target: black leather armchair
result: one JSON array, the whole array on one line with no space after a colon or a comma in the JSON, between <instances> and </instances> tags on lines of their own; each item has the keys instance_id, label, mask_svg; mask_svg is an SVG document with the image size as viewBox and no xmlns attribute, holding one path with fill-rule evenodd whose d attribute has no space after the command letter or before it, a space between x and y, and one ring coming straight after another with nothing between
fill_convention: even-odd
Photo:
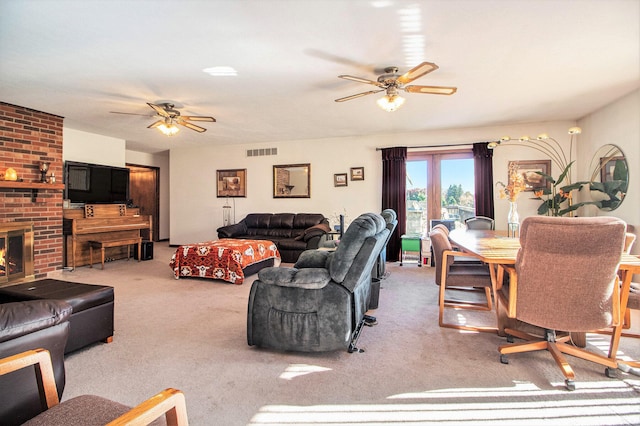
<instances>
[{"instance_id":1,"label":"black leather armchair","mask_svg":"<svg viewBox=\"0 0 640 426\"><path fill-rule=\"evenodd\" d=\"M384 219L379 214L367 213L355 219L347 229L335 251L309 250L304 252L292 268L271 267L261 270L251 288L248 307L247 336L249 345L285 350L308 352L318 352L347 349L352 353L363 325L371 293L372 271L389 233Z\"/></svg>"},{"instance_id":2,"label":"black leather armchair","mask_svg":"<svg viewBox=\"0 0 640 426\"><path fill-rule=\"evenodd\" d=\"M69 318L72 312L72 306L64 301L52 300L35 300L0 304L0 358L4 358L37 348L47 349L51 355L58 396L62 396L65 385L64 352L69 333ZM43 411L40 400L34 369L24 369L0 377L0 424L7 426L21 424Z\"/></svg>"}]
</instances>

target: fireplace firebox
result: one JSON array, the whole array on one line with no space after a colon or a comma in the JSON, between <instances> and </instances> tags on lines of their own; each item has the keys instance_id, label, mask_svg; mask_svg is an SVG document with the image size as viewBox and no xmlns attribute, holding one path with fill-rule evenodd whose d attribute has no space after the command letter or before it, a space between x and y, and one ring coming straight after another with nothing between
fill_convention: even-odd
<instances>
[{"instance_id":1,"label":"fireplace firebox","mask_svg":"<svg viewBox=\"0 0 640 426\"><path fill-rule=\"evenodd\" d=\"M33 223L0 223L0 286L11 284L15 282L34 279L34 256L33 252L34 242L34 238Z\"/></svg>"}]
</instances>

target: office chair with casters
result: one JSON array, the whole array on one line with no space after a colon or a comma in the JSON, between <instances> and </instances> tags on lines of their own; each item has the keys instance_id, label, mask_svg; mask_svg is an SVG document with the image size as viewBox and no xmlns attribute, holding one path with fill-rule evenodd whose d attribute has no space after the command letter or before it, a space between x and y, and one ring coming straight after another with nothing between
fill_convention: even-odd
<instances>
[{"instance_id":1,"label":"office chair with casters","mask_svg":"<svg viewBox=\"0 0 640 426\"><path fill-rule=\"evenodd\" d=\"M465 220L465 224L467 227L467 229L474 230L495 230L495 223L494 219L488 217L482 216L475 216L469 218Z\"/></svg>"},{"instance_id":2,"label":"office chair with casters","mask_svg":"<svg viewBox=\"0 0 640 426\"><path fill-rule=\"evenodd\" d=\"M23 352L0 360L0 375L8 374L28 367L35 368L38 383L33 383L40 391L44 411L40 414L24 423L25 426L34 426L45 425L49 426L78 425L106 425L110 426L131 425L147 425L165 415L167 426L184 426L188 425L185 400L183 393L175 389L167 389L157 394L134 408L100 397L92 395L82 395L60 403L59 400L49 351L42 349L36 349Z\"/></svg>"},{"instance_id":3,"label":"office chair with casters","mask_svg":"<svg viewBox=\"0 0 640 426\"><path fill-rule=\"evenodd\" d=\"M527 340L526 342L501 345L499 349L501 363L508 363L508 354L542 350L548 350L562 371L567 389L574 390L575 373L562 354L567 354L606 366L605 375L615 378L617 366L615 355L607 357L573 345L570 333L581 333L615 326L620 323L620 301L618 271L624 242L626 225L622 220L611 217L554 217L536 216L525 218L522 222L520 230L521 247L514 266L499 266L510 275L508 284L504 284L498 294L498 302L506 307L508 317L538 327L541 331L535 334L508 327L504 329L507 335Z\"/></svg>"},{"instance_id":4,"label":"office chair with casters","mask_svg":"<svg viewBox=\"0 0 640 426\"><path fill-rule=\"evenodd\" d=\"M475 331L482 331L497 332L497 327L476 326L448 323L444 321L444 308L480 310L489 311L493 310L492 297L492 285L489 267L478 259L475 255L458 251L454 251L448 238L442 231L435 229L429 233L435 258L435 283L440 286L439 297L439 326L443 327ZM487 301L449 299L445 297L447 291L470 291L482 295ZM479 261L478 263L458 263L457 258L466 258Z\"/></svg>"}]
</instances>

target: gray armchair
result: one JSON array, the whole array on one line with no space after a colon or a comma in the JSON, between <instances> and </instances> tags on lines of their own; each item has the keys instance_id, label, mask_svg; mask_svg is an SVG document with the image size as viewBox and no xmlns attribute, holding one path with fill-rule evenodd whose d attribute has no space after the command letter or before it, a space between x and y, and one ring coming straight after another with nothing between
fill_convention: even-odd
<instances>
[{"instance_id":1,"label":"gray armchair","mask_svg":"<svg viewBox=\"0 0 640 426\"><path fill-rule=\"evenodd\" d=\"M387 227L390 231L386 241L380 253L379 258L374 271L374 278L383 278L386 273L386 249L388 242L396 228L398 223L397 214L393 209L384 209L382 212L382 216L385 220Z\"/></svg>"},{"instance_id":2,"label":"gray armchair","mask_svg":"<svg viewBox=\"0 0 640 426\"><path fill-rule=\"evenodd\" d=\"M271 267L261 270L251 288L248 305L247 338L249 345L284 350L308 352L319 352L346 349L353 352L363 324L370 297L373 268L390 232L383 217L374 213L366 213L355 219L347 229L335 251L305 250L292 268Z\"/></svg>"}]
</instances>

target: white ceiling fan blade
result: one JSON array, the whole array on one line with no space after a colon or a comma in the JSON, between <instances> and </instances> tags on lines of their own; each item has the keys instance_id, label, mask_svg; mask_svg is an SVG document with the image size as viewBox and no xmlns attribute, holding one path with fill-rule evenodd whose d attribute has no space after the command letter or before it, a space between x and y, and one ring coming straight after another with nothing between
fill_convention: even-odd
<instances>
[{"instance_id":1,"label":"white ceiling fan blade","mask_svg":"<svg viewBox=\"0 0 640 426\"><path fill-rule=\"evenodd\" d=\"M397 81L402 84L406 84L428 73L438 69L439 67L434 63L424 62L413 68L398 78Z\"/></svg>"},{"instance_id":2,"label":"white ceiling fan blade","mask_svg":"<svg viewBox=\"0 0 640 426\"><path fill-rule=\"evenodd\" d=\"M159 120L146 127L149 128L154 128L159 126L165 123L165 121L163 120Z\"/></svg>"},{"instance_id":3,"label":"white ceiling fan blade","mask_svg":"<svg viewBox=\"0 0 640 426\"><path fill-rule=\"evenodd\" d=\"M190 129L201 133L206 132L207 129L204 128L193 124L183 120L182 118L176 120L177 123Z\"/></svg>"},{"instance_id":4,"label":"white ceiling fan blade","mask_svg":"<svg viewBox=\"0 0 640 426\"><path fill-rule=\"evenodd\" d=\"M451 95L457 92L457 87L433 86L425 86L412 85L404 87L405 91L413 93L440 94L438 95Z\"/></svg>"},{"instance_id":5,"label":"white ceiling fan blade","mask_svg":"<svg viewBox=\"0 0 640 426\"><path fill-rule=\"evenodd\" d=\"M158 115L165 117L170 117L170 116L165 110L162 106L159 106L151 103L147 103L150 107L156 111Z\"/></svg>"},{"instance_id":6,"label":"white ceiling fan blade","mask_svg":"<svg viewBox=\"0 0 640 426\"><path fill-rule=\"evenodd\" d=\"M371 80L353 76L347 75L340 75L337 77L344 79L358 82L363 83L370 84L385 88L386 86L383 84L379 82Z\"/></svg>"},{"instance_id":7,"label":"white ceiling fan blade","mask_svg":"<svg viewBox=\"0 0 640 426\"><path fill-rule=\"evenodd\" d=\"M357 98L371 94L379 93L380 92L384 90L376 90L374 91L369 91L349 96L341 98L335 100L335 102L342 102Z\"/></svg>"},{"instance_id":8,"label":"white ceiling fan blade","mask_svg":"<svg viewBox=\"0 0 640 426\"><path fill-rule=\"evenodd\" d=\"M180 117L184 120L194 121L211 122L216 122L216 119L212 117L204 116L182 116Z\"/></svg>"}]
</instances>

